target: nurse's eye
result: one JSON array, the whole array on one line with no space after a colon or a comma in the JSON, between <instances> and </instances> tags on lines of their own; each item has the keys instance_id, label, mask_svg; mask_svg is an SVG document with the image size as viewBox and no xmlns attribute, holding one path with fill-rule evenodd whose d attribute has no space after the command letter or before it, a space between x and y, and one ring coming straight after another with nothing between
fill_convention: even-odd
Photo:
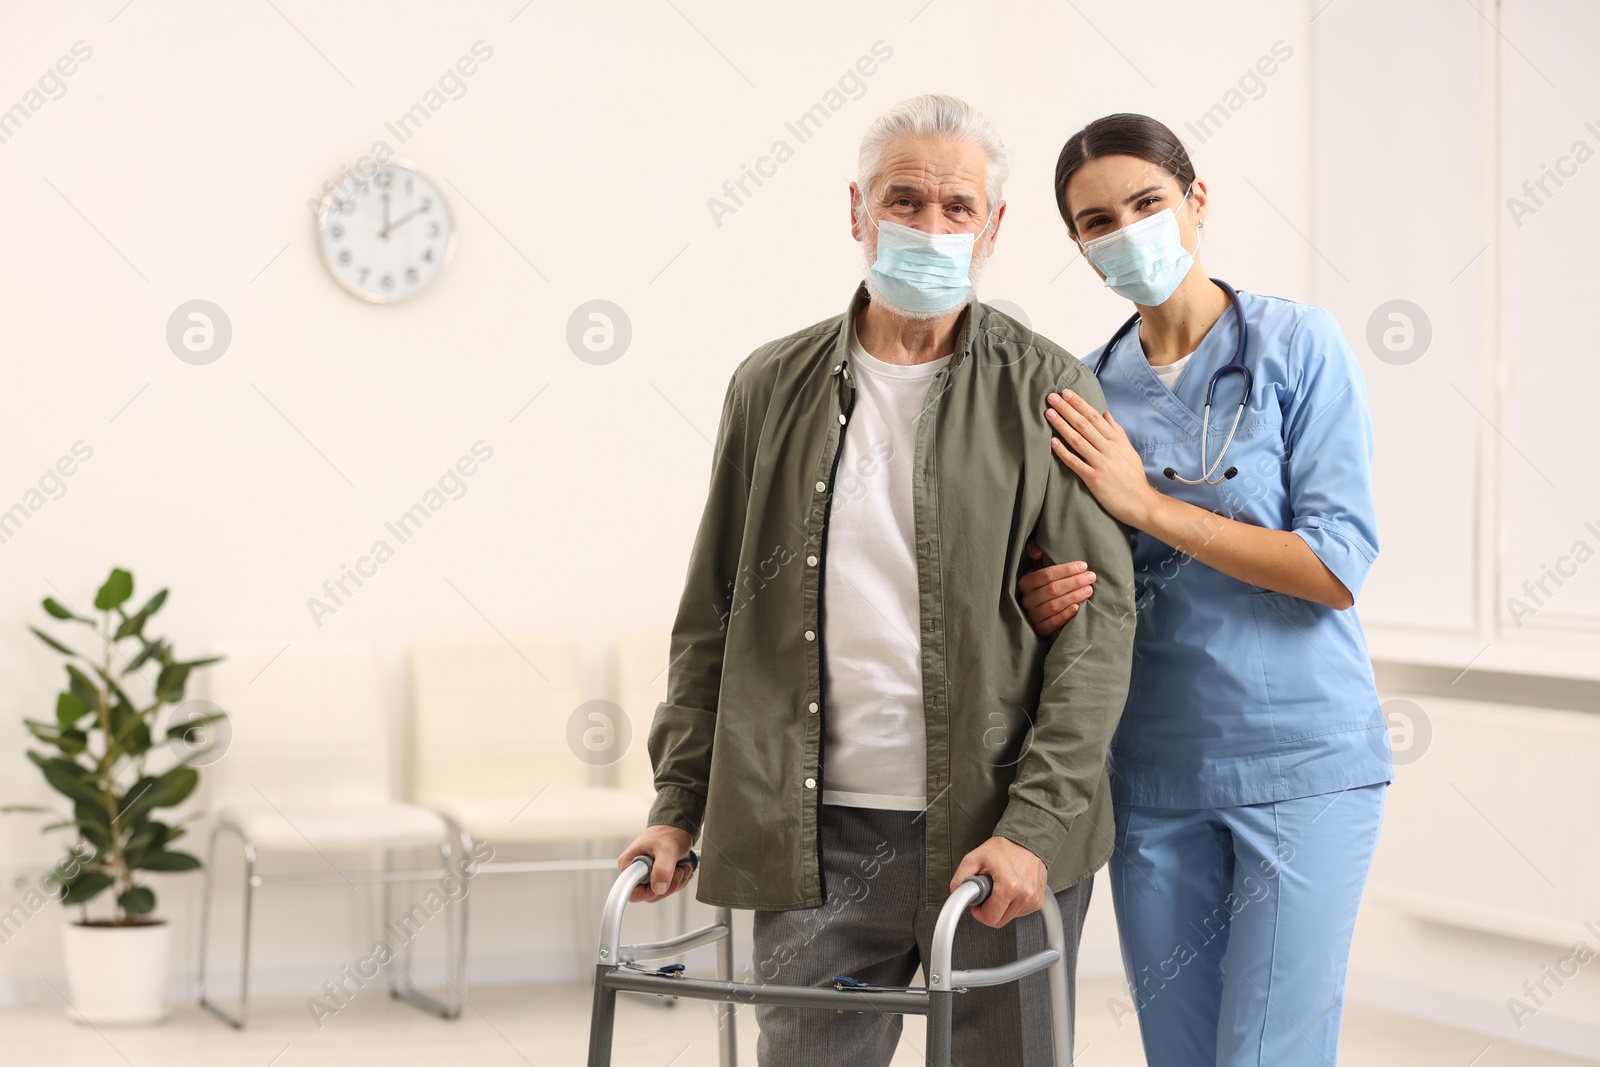
<instances>
[{"instance_id":1,"label":"nurse's eye","mask_svg":"<svg viewBox=\"0 0 1600 1067\"><path fill-rule=\"evenodd\" d=\"M1152 205L1160 203L1162 197L1158 196L1147 197L1140 201L1137 209L1141 212L1145 211Z\"/></svg>"}]
</instances>

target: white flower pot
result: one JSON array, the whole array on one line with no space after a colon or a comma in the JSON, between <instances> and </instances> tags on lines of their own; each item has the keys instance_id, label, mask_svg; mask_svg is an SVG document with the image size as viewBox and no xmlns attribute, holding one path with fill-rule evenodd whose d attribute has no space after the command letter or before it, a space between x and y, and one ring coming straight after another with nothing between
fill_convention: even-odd
<instances>
[{"instance_id":1,"label":"white flower pot","mask_svg":"<svg viewBox=\"0 0 1600 1067\"><path fill-rule=\"evenodd\" d=\"M166 995L171 943L171 926L165 922L126 927L67 924L64 928L65 961L72 1005L69 1015L93 1023L146 1023L163 1020L169 1011Z\"/></svg>"}]
</instances>

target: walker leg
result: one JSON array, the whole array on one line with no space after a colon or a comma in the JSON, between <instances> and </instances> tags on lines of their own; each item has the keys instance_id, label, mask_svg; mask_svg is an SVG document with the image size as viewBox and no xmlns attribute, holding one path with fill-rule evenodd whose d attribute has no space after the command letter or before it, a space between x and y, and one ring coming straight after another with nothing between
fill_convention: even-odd
<instances>
[{"instance_id":1,"label":"walker leg","mask_svg":"<svg viewBox=\"0 0 1600 1067\"><path fill-rule=\"evenodd\" d=\"M729 1001L720 1003L718 1010L719 1067L737 1067L736 1002ZM725 925L728 933L718 941L718 979L733 981L735 977L733 934L733 914L731 909L723 908L717 910L717 921ZM682 892L687 897L688 891L686 887ZM686 909L684 926L687 930Z\"/></svg>"},{"instance_id":2,"label":"walker leg","mask_svg":"<svg viewBox=\"0 0 1600 1067\"><path fill-rule=\"evenodd\" d=\"M953 992L948 989L936 990L930 989L927 995L928 999L927 1029L926 1040L927 1045L926 1062L927 1067L950 1067L952 1051Z\"/></svg>"},{"instance_id":3,"label":"walker leg","mask_svg":"<svg viewBox=\"0 0 1600 1067\"><path fill-rule=\"evenodd\" d=\"M611 1067L613 1038L617 992L604 984L604 976L610 968L604 964L598 964L595 972L593 1002L591 1019L588 1067Z\"/></svg>"}]
</instances>

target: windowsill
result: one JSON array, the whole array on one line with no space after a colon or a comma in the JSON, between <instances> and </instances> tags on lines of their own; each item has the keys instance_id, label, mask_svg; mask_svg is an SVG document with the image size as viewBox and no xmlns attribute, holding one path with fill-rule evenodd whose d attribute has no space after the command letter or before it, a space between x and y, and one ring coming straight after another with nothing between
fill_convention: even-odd
<instances>
[{"instance_id":1,"label":"windowsill","mask_svg":"<svg viewBox=\"0 0 1600 1067\"><path fill-rule=\"evenodd\" d=\"M1585 681L1600 681L1600 633L1588 634L1514 631L1489 641L1477 636L1371 625L1365 628L1371 657L1375 663L1452 669L1469 677L1477 671Z\"/></svg>"}]
</instances>

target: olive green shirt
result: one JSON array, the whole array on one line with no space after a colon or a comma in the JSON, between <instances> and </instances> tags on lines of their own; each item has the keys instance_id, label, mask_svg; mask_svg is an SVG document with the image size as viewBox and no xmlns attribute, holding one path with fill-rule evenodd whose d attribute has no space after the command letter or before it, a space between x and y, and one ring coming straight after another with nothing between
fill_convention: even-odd
<instances>
[{"instance_id":1,"label":"olive green shirt","mask_svg":"<svg viewBox=\"0 0 1600 1067\"><path fill-rule=\"evenodd\" d=\"M916 431L913 495L926 753L925 906L939 907L961 858L994 835L1029 848L1048 865L1050 888L1056 892L1092 875L1108 859L1114 839L1105 756L1128 690L1135 619L1130 537L1052 451L1044 413L1048 393L1069 387L1104 411L1100 385L1081 362L1017 321L979 302L959 320L954 357L933 379ZM649 737L657 794L648 822L679 827L700 838L699 900L718 906L770 910L816 907L847 890L823 885L818 829L826 766L822 596L831 492L855 391L848 342L868 293L861 284L845 313L763 346L738 365L727 388L709 487L672 636L667 699L658 706ZM1071 622L1051 638L1039 638L1027 621L1016 587L1031 536L1052 563L1083 558L1098 576L1093 595Z\"/></svg>"}]
</instances>

